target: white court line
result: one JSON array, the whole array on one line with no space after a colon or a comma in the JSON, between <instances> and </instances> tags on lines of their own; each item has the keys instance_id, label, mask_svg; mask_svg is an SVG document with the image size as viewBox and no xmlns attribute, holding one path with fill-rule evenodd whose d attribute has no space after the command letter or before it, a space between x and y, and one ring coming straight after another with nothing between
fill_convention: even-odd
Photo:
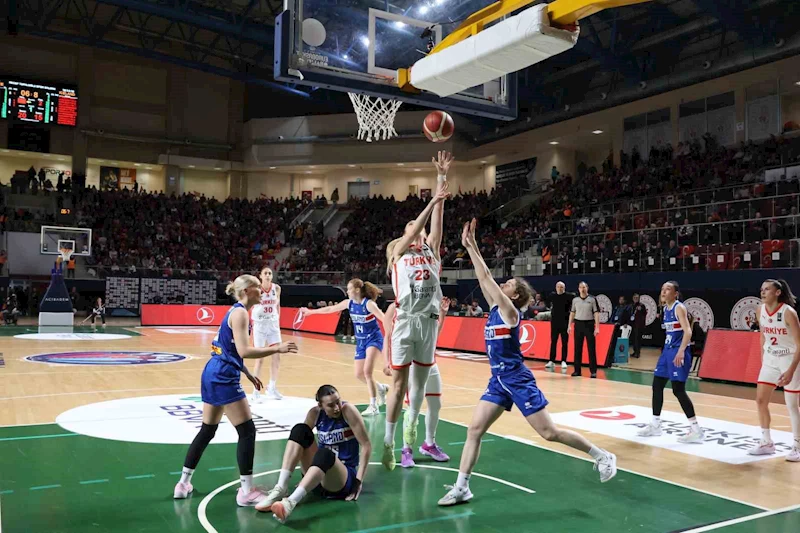
<instances>
[{"instance_id":1,"label":"white court line","mask_svg":"<svg viewBox=\"0 0 800 533\"><path fill-rule=\"evenodd\" d=\"M682 533L702 533L719 529L729 526L756 520L767 517L789 512L800 509L800 505L795 505L784 508L751 515L709 525L693 529L685 530Z\"/></svg>"},{"instance_id":2,"label":"white court line","mask_svg":"<svg viewBox=\"0 0 800 533\"><path fill-rule=\"evenodd\" d=\"M100 368L106 368L112 365L95 365L92 369L64 372L56 372L52 371L46 372L30 372L0 373L0 377L23 375L23 376L40 375L59 376L67 374L104 373L121 373L134 371L145 372L156 372L160 373L169 372L186 372L186 369L174 369L152 368L159 365L121 365L114 369L100 370ZM319 365L292 365L291 369L319 368ZM86 367L90 365L72 365L52 364L51 367L71 366L69 367L82 366ZM140 368L143 366L151 368ZM201 361L200 358L194 358Z\"/></svg>"},{"instance_id":3,"label":"white court line","mask_svg":"<svg viewBox=\"0 0 800 533\"><path fill-rule=\"evenodd\" d=\"M0 497L0 533L2 533L2 514L1 510L2 506L2 497Z\"/></svg>"},{"instance_id":4,"label":"white court line","mask_svg":"<svg viewBox=\"0 0 800 533\"><path fill-rule=\"evenodd\" d=\"M646 474L618 467L618 470L675 486L723 499L747 506L757 508L766 511L769 509L758 505L708 491ZM527 439L511 435L503 435L491 432L487 432L487 434L514 441L534 447L590 463L594 463L593 459L573 455L565 452L543 446ZM440 420L464 427L468 427L467 425L442 418Z\"/></svg>"},{"instance_id":5,"label":"white court line","mask_svg":"<svg viewBox=\"0 0 800 533\"><path fill-rule=\"evenodd\" d=\"M220 533L211 524L207 517L206 512L207 507L210 502L216 495L230 487L240 484L240 480L235 480L217 488L211 492L203 499L198 507L198 517L201 524L208 533ZM487 479L516 489L531 494L535 494L534 490L518 485L502 479L475 472L471 476ZM458 469L454 468L431 465L416 464L416 468L423 468L447 471L458 473ZM280 468L270 471L254 474L254 478L280 472ZM382 466L381 462L370 462L369 465Z\"/></svg>"}]
</instances>

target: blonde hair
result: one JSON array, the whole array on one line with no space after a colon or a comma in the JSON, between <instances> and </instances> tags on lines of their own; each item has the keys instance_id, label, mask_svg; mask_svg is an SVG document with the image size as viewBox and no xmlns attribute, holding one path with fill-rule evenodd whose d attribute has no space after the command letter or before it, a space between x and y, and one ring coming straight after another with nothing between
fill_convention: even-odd
<instances>
[{"instance_id":1,"label":"blonde hair","mask_svg":"<svg viewBox=\"0 0 800 533\"><path fill-rule=\"evenodd\" d=\"M227 295L234 296L237 301L241 300L245 291L252 286L260 286L261 283L259 279L252 275L247 274L238 276L233 282L228 283L225 291Z\"/></svg>"},{"instance_id":2,"label":"blonde hair","mask_svg":"<svg viewBox=\"0 0 800 533\"><path fill-rule=\"evenodd\" d=\"M398 238L391 241L387 244L386 251L387 268L386 271L387 277L391 277L391 271L393 263L392 258L393 260L394 249L396 245L402 238Z\"/></svg>"}]
</instances>

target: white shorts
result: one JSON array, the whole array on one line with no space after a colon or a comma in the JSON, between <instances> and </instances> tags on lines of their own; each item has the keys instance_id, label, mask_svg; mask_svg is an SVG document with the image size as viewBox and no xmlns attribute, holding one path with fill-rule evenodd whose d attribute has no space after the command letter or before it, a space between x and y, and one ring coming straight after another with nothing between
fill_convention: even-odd
<instances>
[{"instance_id":1,"label":"white shorts","mask_svg":"<svg viewBox=\"0 0 800 533\"><path fill-rule=\"evenodd\" d=\"M432 367L435 363L435 350L438 334L438 320L433 318L414 315L397 315L392 334L392 367L396 369L407 367L413 363Z\"/></svg>"},{"instance_id":2,"label":"white shorts","mask_svg":"<svg viewBox=\"0 0 800 533\"><path fill-rule=\"evenodd\" d=\"M259 330L254 328L253 331L254 347L259 348L273 346L282 342L280 329L275 328L271 329Z\"/></svg>"},{"instance_id":3,"label":"white shorts","mask_svg":"<svg viewBox=\"0 0 800 533\"><path fill-rule=\"evenodd\" d=\"M761 369L758 378L758 383L771 385L776 387L780 376L787 371L793 359L792 355L777 356L769 354L764 354ZM798 367L790 383L785 386L784 391L794 393L800 393L800 367Z\"/></svg>"}]
</instances>

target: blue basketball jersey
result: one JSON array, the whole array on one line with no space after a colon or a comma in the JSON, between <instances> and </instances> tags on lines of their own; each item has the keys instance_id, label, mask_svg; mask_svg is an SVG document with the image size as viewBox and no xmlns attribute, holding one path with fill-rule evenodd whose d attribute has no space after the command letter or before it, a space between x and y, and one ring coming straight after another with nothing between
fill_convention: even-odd
<instances>
[{"instance_id":1,"label":"blue basketball jersey","mask_svg":"<svg viewBox=\"0 0 800 533\"><path fill-rule=\"evenodd\" d=\"M376 316L367 309L367 303L371 300L364 298L360 304L355 302L354 300L350 300L349 307L350 316L354 326L355 336L357 341L362 341L367 340L372 336L376 335L381 335L380 327Z\"/></svg>"},{"instance_id":2,"label":"blue basketball jersey","mask_svg":"<svg viewBox=\"0 0 800 533\"><path fill-rule=\"evenodd\" d=\"M357 470L359 463L359 456L360 446L353 432L343 415L339 418L332 418L328 417L324 410L320 409L319 415L316 423L317 435L317 442L320 447L327 448L334 452L340 461L347 467ZM342 402L343 406L347 402Z\"/></svg>"},{"instance_id":3,"label":"blue basketball jersey","mask_svg":"<svg viewBox=\"0 0 800 533\"><path fill-rule=\"evenodd\" d=\"M490 365L493 375L504 373L524 366L524 360L521 350L519 338L519 315L516 323L513 327L506 324L500 314L498 305L491 308L485 327L486 352L490 360Z\"/></svg>"},{"instance_id":4,"label":"blue basketball jersey","mask_svg":"<svg viewBox=\"0 0 800 533\"><path fill-rule=\"evenodd\" d=\"M228 324L229 317L232 311L238 308L245 308L241 303L235 303L225 315L219 328L218 333L212 341L212 348L211 355L217 357L241 371L243 367L243 361L236 348L231 327Z\"/></svg>"},{"instance_id":5,"label":"blue basketball jersey","mask_svg":"<svg viewBox=\"0 0 800 533\"><path fill-rule=\"evenodd\" d=\"M684 332L676 313L678 306L684 307L680 301L676 300L673 304L672 308L665 306L663 316L663 324L662 326L666 333L665 344L664 343L665 348L672 348L676 349L680 347L683 338Z\"/></svg>"}]
</instances>

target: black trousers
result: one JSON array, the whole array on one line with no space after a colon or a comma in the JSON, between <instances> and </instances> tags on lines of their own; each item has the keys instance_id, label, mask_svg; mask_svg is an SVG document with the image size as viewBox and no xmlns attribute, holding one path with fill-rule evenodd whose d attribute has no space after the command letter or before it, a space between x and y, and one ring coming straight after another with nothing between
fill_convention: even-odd
<instances>
[{"instance_id":1,"label":"black trousers","mask_svg":"<svg viewBox=\"0 0 800 533\"><path fill-rule=\"evenodd\" d=\"M561 338L561 358L562 362L567 362L568 346L568 339L567 324L551 323L551 335L550 358L551 363L556 361L557 346L559 335Z\"/></svg>"},{"instance_id":2,"label":"black trousers","mask_svg":"<svg viewBox=\"0 0 800 533\"><path fill-rule=\"evenodd\" d=\"M597 373L596 343L594 333L594 321L574 321L575 333L575 358L574 363L575 373L581 374L584 339L588 345L589 363L591 375Z\"/></svg>"},{"instance_id":3,"label":"black trousers","mask_svg":"<svg viewBox=\"0 0 800 533\"><path fill-rule=\"evenodd\" d=\"M643 334L644 328L636 328L634 327L631 332L633 352L633 356L640 356L642 336Z\"/></svg>"}]
</instances>

